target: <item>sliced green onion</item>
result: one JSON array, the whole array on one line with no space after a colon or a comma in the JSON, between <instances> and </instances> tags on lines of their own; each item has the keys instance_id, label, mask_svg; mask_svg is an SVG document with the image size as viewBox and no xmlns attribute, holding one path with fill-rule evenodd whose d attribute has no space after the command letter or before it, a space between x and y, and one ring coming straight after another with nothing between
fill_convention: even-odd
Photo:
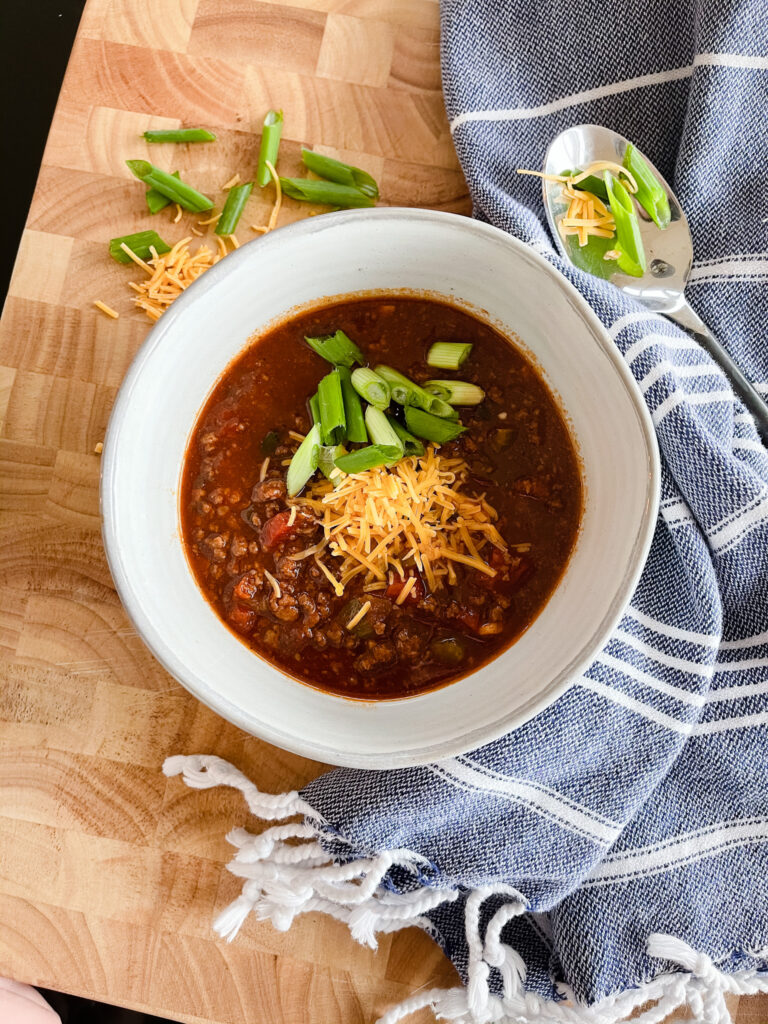
<instances>
[{"instance_id":1,"label":"sliced green onion","mask_svg":"<svg viewBox=\"0 0 768 1024\"><path fill-rule=\"evenodd\" d=\"M388 416L389 423L403 444L403 455L406 457L423 455L425 450L423 444L401 424L393 416Z\"/></svg>"},{"instance_id":2,"label":"sliced green onion","mask_svg":"<svg viewBox=\"0 0 768 1024\"><path fill-rule=\"evenodd\" d=\"M308 399L308 403L313 425L320 423L320 413L319 398L317 393Z\"/></svg>"},{"instance_id":3,"label":"sliced green onion","mask_svg":"<svg viewBox=\"0 0 768 1024\"><path fill-rule=\"evenodd\" d=\"M155 214L166 207L171 203L171 199L159 192L153 188L149 188L145 195L147 206L151 214ZM174 171L172 176L179 179L180 175L178 171Z\"/></svg>"},{"instance_id":4,"label":"sliced green onion","mask_svg":"<svg viewBox=\"0 0 768 1024\"><path fill-rule=\"evenodd\" d=\"M226 201L215 228L215 234L222 236L227 236L233 234L253 188L253 182L248 182L241 185L233 187L229 190Z\"/></svg>"},{"instance_id":5,"label":"sliced green onion","mask_svg":"<svg viewBox=\"0 0 768 1024\"><path fill-rule=\"evenodd\" d=\"M456 370L467 360L472 348L472 343L466 343L436 342L430 347L427 357L427 364L442 369Z\"/></svg>"},{"instance_id":6,"label":"sliced green onion","mask_svg":"<svg viewBox=\"0 0 768 1024\"><path fill-rule=\"evenodd\" d=\"M150 230L111 239L109 243L109 254L118 262L127 264L133 262L131 258L121 247L123 243L134 252L136 256L145 261L152 258L150 246L154 248L158 255L169 252L171 247L164 242L154 230Z\"/></svg>"},{"instance_id":7,"label":"sliced green onion","mask_svg":"<svg viewBox=\"0 0 768 1024\"><path fill-rule=\"evenodd\" d=\"M170 129L148 130L143 133L144 139L150 143L190 143L211 142L216 140L216 135L206 129L198 128L196 129Z\"/></svg>"},{"instance_id":8,"label":"sliced green onion","mask_svg":"<svg viewBox=\"0 0 768 1024\"><path fill-rule=\"evenodd\" d=\"M457 421L438 417L412 406L406 406L405 411L406 425L411 432L420 438L437 443L441 443L453 440L467 429Z\"/></svg>"},{"instance_id":9,"label":"sliced green onion","mask_svg":"<svg viewBox=\"0 0 768 1024\"><path fill-rule=\"evenodd\" d=\"M380 410L369 404L365 412L365 422L372 442L378 446L396 448L399 452L397 459L402 457L404 449L402 440L392 426L387 416Z\"/></svg>"},{"instance_id":10,"label":"sliced green onion","mask_svg":"<svg viewBox=\"0 0 768 1024\"><path fill-rule=\"evenodd\" d=\"M338 330L334 335L323 337L304 337L307 344L323 358L337 366L341 365L351 367L355 362L364 363L364 357L361 351L342 330Z\"/></svg>"},{"instance_id":11,"label":"sliced green onion","mask_svg":"<svg viewBox=\"0 0 768 1024\"><path fill-rule=\"evenodd\" d=\"M368 172L319 153L303 148L302 153L302 160L306 167L326 180L356 188L374 199L378 198L379 192L378 186L375 180Z\"/></svg>"},{"instance_id":12,"label":"sliced green onion","mask_svg":"<svg viewBox=\"0 0 768 1024\"><path fill-rule=\"evenodd\" d=\"M479 404L485 399L485 392L475 384L461 381L449 380L430 380L425 383L425 389L431 393L453 405L465 405L469 406Z\"/></svg>"},{"instance_id":13,"label":"sliced green onion","mask_svg":"<svg viewBox=\"0 0 768 1024\"><path fill-rule=\"evenodd\" d=\"M660 229L665 229L669 224L672 217L666 192L646 161L634 145L630 143L626 148L622 164L634 177L638 187L634 197Z\"/></svg>"},{"instance_id":14,"label":"sliced green onion","mask_svg":"<svg viewBox=\"0 0 768 1024\"><path fill-rule=\"evenodd\" d=\"M589 175L571 187L579 190L588 191L605 202L608 202L608 194L603 180L595 175ZM562 172L562 176L576 176L581 172L577 169L573 170L566 170Z\"/></svg>"},{"instance_id":15,"label":"sliced green onion","mask_svg":"<svg viewBox=\"0 0 768 1024\"><path fill-rule=\"evenodd\" d=\"M256 183L263 188L272 180L270 171L267 166L267 162L271 163L273 167L276 166L280 141L283 127L283 111L269 110L264 119L256 175Z\"/></svg>"},{"instance_id":16,"label":"sliced green onion","mask_svg":"<svg viewBox=\"0 0 768 1024\"><path fill-rule=\"evenodd\" d=\"M615 262L619 269L630 276L642 277L646 268L646 258L636 213L630 194L624 185L609 171L604 171L604 180L608 191L610 208L615 220L616 228L616 238L614 247L620 254Z\"/></svg>"},{"instance_id":17,"label":"sliced green onion","mask_svg":"<svg viewBox=\"0 0 768 1024\"><path fill-rule=\"evenodd\" d=\"M203 212L212 208L214 204L211 200L175 176L156 167L146 160L127 160L126 164L135 176L157 191L166 196L173 202L192 212Z\"/></svg>"},{"instance_id":18,"label":"sliced green onion","mask_svg":"<svg viewBox=\"0 0 768 1024\"><path fill-rule=\"evenodd\" d=\"M390 404L391 396L391 390L389 384L372 369L365 367L355 369L351 376L351 382L356 392L376 408L384 410Z\"/></svg>"},{"instance_id":19,"label":"sliced green onion","mask_svg":"<svg viewBox=\"0 0 768 1024\"><path fill-rule=\"evenodd\" d=\"M326 181L319 181L307 178L286 178L280 177L283 194L295 200L323 204L345 209L349 208L370 207L375 206L375 200L357 188Z\"/></svg>"},{"instance_id":20,"label":"sliced green onion","mask_svg":"<svg viewBox=\"0 0 768 1024\"><path fill-rule=\"evenodd\" d=\"M347 453L347 449L342 444L332 446L321 446L319 452L318 467L325 477L332 481L340 482L343 477L342 473L336 472L334 474L336 460Z\"/></svg>"},{"instance_id":21,"label":"sliced green onion","mask_svg":"<svg viewBox=\"0 0 768 1024\"><path fill-rule=\"evenodd\" d=\"M454 409L444 401L432 394L392 368L380 365L375 368L375 372L389 384L391 390L392 398L399 404L405 406L414 406L430 412L434 415L447 418L454 418L458 415Z\"/></svg>"},{"instance_id":22,"label":"sliced green onion","mask_svg":"<svg viewBox=\"0 0 768 1024\"><path fill-rule=\"evenodd\" d=\"M348 440L355 443L367 443L368 438L361 400L353 385L349 368L345 366L337 366L335 372L340 376L346 423L346 435Z\"/></svg>"},{"instance_id":23,"label":"sliced green onion","mask_svg":"<svg viewBox=\"0 0 768 1024\"><path fill-rule=\"evenodd\" d=\"M306 436L293 456L286 475L286 483L288 495L292 497L299 493L318 468L321 440L321 429L319 424L315 424Z\"/></svg>"},{"instance_id":24,"label":"sliced green onion","mask_svg":"<svg viewBox=\"0 0 768 1024\"><path fill-rule=\"evenodd\" d=\"M323 442L326 445L336 445L345 439L345 429L346 423L340 377L337 372L333 371L320 380L318 387L318 395Z\"/></svg>"},{"instance_id":25,"label":"sliced green onion","mask_svg":"<svg viewBox=\"0 0 768 1024\"><path fill-rule=\"evenodd\" d=\"M338 459L336 463L337 467L346 473L360 473L381 466L386 466L397 460L400 456L402 449L394 446L370 445L345 455Z\"/></svg>"}]
</instances>

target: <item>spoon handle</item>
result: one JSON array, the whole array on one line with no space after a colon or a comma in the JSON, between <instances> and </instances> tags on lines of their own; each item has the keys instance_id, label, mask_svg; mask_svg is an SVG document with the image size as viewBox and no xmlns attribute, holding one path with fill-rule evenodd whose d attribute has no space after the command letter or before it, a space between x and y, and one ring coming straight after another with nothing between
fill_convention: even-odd
<instances>
[{"instance_id":1,"label":"spoon handle","mask_svg":"<svg viewBox=\"0 0 768 1024\"><path fill-rule=\"evenodd\" d=\"M668 318L674 321L686 330L720 366L729 380L734 390L755 420L756 428L763 442L768 445L768 406L727 352L687 302L678 308L664 313Z\"/></svg>"}]
</instances>

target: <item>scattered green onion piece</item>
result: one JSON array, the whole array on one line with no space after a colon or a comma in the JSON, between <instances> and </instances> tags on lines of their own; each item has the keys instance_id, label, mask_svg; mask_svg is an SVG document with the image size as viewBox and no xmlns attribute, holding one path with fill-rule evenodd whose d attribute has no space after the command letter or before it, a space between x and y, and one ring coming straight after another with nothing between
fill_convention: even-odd
<instances>
[{"instance_id":1,"label":"scattered green onion piece","mask_svg":"<svg viewBox=\"0 0 768 1024\"><path fill-rule=\"evenodd\" d=\"M638 187L634 197L640 205L648 214L657 226L662 230L668 226L672 217L666 192L646 161L634 145L630 143L626 148L622 164L634 177Z\"/></svg>"},{"instance_id":2,"label":"scattered green onion piece","mask_svg":"<svg viewBox=\"0 0 768 1024\"><path fill-rule=\"evenodd\" d=\"M603 175L608 193L610 209L614 216L616 227L616 238L614 247L620 254L615 262L619 269L630 276L642 277L646 268L646 258L636 213L630 194L626 188L611 172L606 170Z\"/></svg>"},{"instance_id":3,"label":"scattered green onion piece","mask_svg":"<svg viewBox=\"0 0 768 1024\"><path fill-rule=\"evenodd\" d=\"M449 636L448 637L438 638L432 641L430 648L433 657L442 664L449 666L455 666L461 663L465 656L465 647L463 642L459 637Z\"/></svg>"},{"instance_id":4,"label":"scattered green onion piece","mask_svg":"<svg viewBox=\"0 0 768 1024\"><path fill-rule=\"evenodd\" d=\"M387 416L380 410L369 404L365 412L365 420L369 435L374 445L397 449L396 461L402 457L404 450L403 442L392 426Z\"/></svg>"},{"instance_id":5,"label":"scattered green onion piece","mask_svg":"<svg viewBox=\"0 0 768 1024\"><path fill-rule=\"evenodd\" d=\"M147 161L143 160L127 160L126 164L135 176L157 191L166 196L173 202L192 212L203 212L212 208L214 204L211 200L175 176L156 167Z\"/></svg>"},{"instance_id":6,"label":"scattered green onion piece","mask_svg":"<svg viewBox=\"0 0 768 1024\"><path fill-rule=\"evenodd\" d=\"M264 437L261 443L261 453L265 456L271 456L275 451L279 442L279 434L275 431L269 431Z\"/></svg>"},{"instance_id":7,"label":"scattered green onion piece","mask_svg":"<svg viewBox=\"0 0 768 1024\"><path fill-rule=\"evenodd\" d=\"M323 358L337 366L344 366L351 367L355 362L364 363L364 357L361 351L342 330L338 330L334 335L323 337L304 337L307 344Z\"/></svg>"},{"instance_id":8,"label":"scattered green onion piece","mask_svg":"<svg viewBox=\"0 0 768 1024\"><path fill-rule=\"evenodd\" d=\"M271 163L273 167L276 166L280 141L283 127L283 111L269 110L264 119L256 175L256 183L263 188L271 181L271 174L267 166L267 162Z\"/></svg>"},{"instance_id":9,"label":"scattered green onion piece","mask_svg":"<svg viewBox=\"0 0 768 1024\"><path fill-rule=\"evenodd\" d=\"M466 343L436 342L430 347L427 357L427 364L442 369L456 370L467 360L472 348L472 343Z\"/></svg>"},{"instance_id":10,"label":"scattered green onion piece","mask_svg":"<svg viewBox=\"0 0 768 1024\"><path fill-rule=\"evenodd\" d=\"M146 201L150 214L155 214L166 207L171 203L171 199L159 192L153 188L149 188L145 195ZM178 179L180 175L178 171L174 171L172 176Z\"/></svg>"},{"instance_id":11,"label":"scattered green onion piece","mask_svg":"<svg viewBox=\"0 0 768 1024\"><path fill-rule=\"evenodd\" d=\"M436 398L398 371L386 365L375 366L375 373L389 384L393 400L403 406L412 405L426 410L430 409Z\"/></svg>"},{"instance_id":12,"label":"scattered green onion piece","mask_svg":"<svg viewBox=\"0 0 768 1024\"><path fill-rule=\"evenodd\" d=\"M403 444L403 455L406 457L423 455L425 450L424 446L421 441L412 434L392 416L387 416L388 420L392 428Z\"/></svg>"},{"instance_id":13,"label":"scattered green onion piece","mask_svg":"<svg viewBox=\"0 0 768 1024\"><path fill-rule=\"evenodd\" d=\"M430 380L425 383L425 389L431 393L453 405L471 406L480 404L485 399L485 392L475 384L461 381L447 380Z\"/></svg>"},{"instance_id":14,"label":"scattered green onion piece","mask_svg":"<svg viewBox=\"0 0 768 1024\"><path fill-rule=\"evenodd\" d=\"M396 461L400 456L402 449L394 446L370 445L349 453L337 459L336 464L339 469L346 473L360 473L375 468L388 465Z\"/></svg>"},{"instance_id":15,"label":"scattered green onion piece","mask_svg":"<svg viewBox=\"0 0 768 1024\"><path fill-rule=\"evenodd\" d=\"M452 407L449 403L438 397L433 395L432 398L433 400L429 410L433 415L449 419L457 419L459 414L457 410Z\"/></svg>"},{"instance_id":16,"label":"scattered green onion piece","mask_svg":"<svg viewBox=\"0 0 768 1024\"><path fill-rule=\"evenodd\" d=\"M357 188L326 181L319 181L307 178L286 178L280 177L283 194L293 199L306 202L323 204L345 209L350 208L371 207L375 206L375 200Z\"/></svg>"},{"instance_id":17,"label":"scattered green onion piece","mask_svg":"<svg viewBox=\"0 0 768 1024\"><path fill-rule=\"evenodd\" d=\"M467 429L457 421L438 417L412 406L406 406L405 411L406 425L411 432L420 438L437 443L441 443L453 440Z\"/></svg>"},{"instance_id":18,"label":"scattered green onion piece","mask_svg":"<svg viewBox=\"0 0 768 1024\"><path fill-rule=\"evenodd\" d=\"M345 429L346 423L340 377L337 372L333 371L320 380L318 387L318 395L323 443L327 445L336 445L345 439L346 435Z\"/></svg>"},{"instance_id":19,"label":"scattered green onion piece","mask_svg":"<svg viewBox=\"0 0 768 1024\"><path fill-rule=\"evenodd\" d=\"M320 413L319 398L317 393L308 399L308 403L313 425L321 422L320 417Z\"/></svg>"},{"instance_id":20,"label":"scattered green onion piece","mask_svg":"<svg viewBox=\"0 0 768 1024\"><path fill-rule=\"evenodd\" d=\"M340 377L346 424L346 435L348 440L355 443L368 443L368 438L361 400L353 385L349 368L345 366L338 366L335 371Z\"/></svg>"},{"instance_id":21,"label":"scattered green onion piece","mask_svg":"<svg viewBox=\"0 0 768 1024\"><path fill-rule=\"evenodd\" d=\"M154 230L150 230L111 239L109 243L109 252L113 259L121 263L127 264L133 262L130 257L121 247L122 242L126 245L142 260L147 260L153 258L149 246L153 246L158 255L169 252L171 247L164 242Z\"/></svg>"},{"instance_id":22,"label":"scattered green onion piece","mask_svg":"<svg viewBox=\"0 0 768 1024\"><path fill-rule=\"evenodd\" d=\"M378 186L375 180L368 172L319 153L303 148L302 153L302 160L306 167L326 180L354 187L374 199L378 198L379 192Z\"/></svg>"},{"instance_id":23,"label":"scattered green onion piece","mask_svg":"<svg viewBox=\"0 0 768 1024\"><path fill-rule=\"evenodd\" d=\"M596 175L589 175L571 187L577 190L588 191L605 202L608 202L608 193L604 181ZM575 170L566 170L562 172L563 175L576 176L581 172L577 169Z\"/></svg>"},{"instance_id":24,"label":"scattered green onion piece","mask_svg":"<svg viewBox=\"0 0 768 1024\"><path fill-rule=\"evenodd\" d=\"M319 452L318 467L325 477L333 482L339 483L343 478L343 474L339 472L334 473L336 459L347 453L347 450L342 444L331 446L321 446Z\"/></svg>"},{"instance_id":25,"label":"scattered green onion piece","mask_svg":"<svg viewBox=\"0 0 768 1024\"><path fill-rule=\"evenodd\" d=\"M315 424L306 436L295 453L288 468L286 476L286 483L288 495L294 497L300 492L318 468L321 440L321 429L319 424Z\"/></svg>"},{"instance_id":26,"label":"scattered green onion piece","mask_svg":"<svg viewBox=\"0 0 768 1024\"><path fill-rule=\"evenodd\" d=\"M215 234L222 236L228 236L234 233L253 187L253 182L248 182L241 185L233 187L229 190L221 215L216 223Z\"/></svg>"},{"instance_id":27,"label":"scattered green onion piece","mask_svg":"<svg viewBox=\"0 0 768 1024\"><path fill-rule=\"evenodd\" d=\"M216 135L206 129L198 128L196 129L174 129L148 130L143 133L144 139L150 143L192 143L211 142L216 140Z\"/></svg>"},{"instance_id":28,"label":"scattered green onion piece","mask_svg":"<svg viewBox=\"0 0 768 1024\"><path fill-rule=\"evenodd\" d=\"M354 369L351 378L351 382L356 392L369 403L377 409L386 409L390 403L391 397L391 390L389 384L373 370L366 367Z\"/></svg>"}]
</instances>

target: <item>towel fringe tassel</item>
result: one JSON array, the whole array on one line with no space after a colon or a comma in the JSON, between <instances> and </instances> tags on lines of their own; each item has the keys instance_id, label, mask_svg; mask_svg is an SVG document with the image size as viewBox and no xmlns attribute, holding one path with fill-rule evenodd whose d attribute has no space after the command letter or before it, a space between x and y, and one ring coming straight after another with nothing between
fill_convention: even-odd
<instances>
[{"instance_id":1,"label":"towel fringe tassel","mask_svg":"<svg viewBox=\"0 0 768 1024\"><path fill-rule=\"evenodd\" d=\"M237 850L227 869L245 880L241 895L215 919L214 931L231 942L250 913L285 932L299 914L318 910L346 923L356 941L376 949L376 935L415 925L433 931L426 912L460 898L459 890L422 886L398 895L382 887L384 876L395 866L417 873L426 860L409 849L392 850L342 863L334 862L319 843L325 823L315 810L294 791L280 795L263 794L246 776L223 759L210 755L170 756L162 766L166 776L182 775L187 786L200 789L224 785L240 790L254 816L273 821L301 815L305 821L274 826L255 836L241 827L230 832L226 838ZM386 1012L376 1024L393 1024L428 1006L437 1018L461 1024L618 1024L643 1004L655 1004L632 1020L632 1024L659 1024L676 1009L687 1004L693 1015L686 1024L733 1024L725 999L726 994L749 995L768 991L768 973L753 969L733 974L721 973L710 957L671 935L653 934L648 939L648 956L675 963L684 971L666 973L641 986L609 996L590 1006L565 1005L525 992L526 967L520 955L500 939L507 921L529 909L521 893L507 885L479 887L468 894L465 907L465 924L468 949L468 986L421 991ZM488 898L501 895L507 898L488 923L484 938L480 934L481 907ZM489 984L492 968L501 974L503 995L494 995ZM768 949L755 955L768 959Z\"/></svg>"}]
</instances>

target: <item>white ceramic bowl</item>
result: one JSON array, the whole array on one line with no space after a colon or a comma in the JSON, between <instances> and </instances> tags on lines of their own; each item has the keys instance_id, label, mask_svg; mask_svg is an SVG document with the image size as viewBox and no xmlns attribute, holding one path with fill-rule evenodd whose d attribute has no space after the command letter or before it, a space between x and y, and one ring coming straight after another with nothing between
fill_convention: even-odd
<instances>
[{"instance_id":1,"label":"white ceramic bowl","mask_svg":"<svg viewBox=\"0 0 768 1024\"><path fill-rule=\"evenodd\" d=\"M279 746L331 763L376 768L424 763L476 747L516 727L552 702L588 664L619 618L630 597L648 552L658 502L659 468L655 438L646 407L624 363L596 317L572 287L531 249L495 228L451 214L405 209L379 209L335 214L304 220L242 247L206 273L161 319L136 357L118 395L105 442L101 490L104 537L110 568L125 609L154 655L195 696L238 726ZM428 290L475 311L507 333L516 335L562 403L583 460L585 508L577 544L561 583L526 634L489 664L452 685L408 699L368 703L327 694L293 680L248 649L222 623L201 594L188 566L180 540L178 490L185 448L198 413L220 374L255 332L293 308L332 296L383 289Z\"/></svg>"}]
</instances>

